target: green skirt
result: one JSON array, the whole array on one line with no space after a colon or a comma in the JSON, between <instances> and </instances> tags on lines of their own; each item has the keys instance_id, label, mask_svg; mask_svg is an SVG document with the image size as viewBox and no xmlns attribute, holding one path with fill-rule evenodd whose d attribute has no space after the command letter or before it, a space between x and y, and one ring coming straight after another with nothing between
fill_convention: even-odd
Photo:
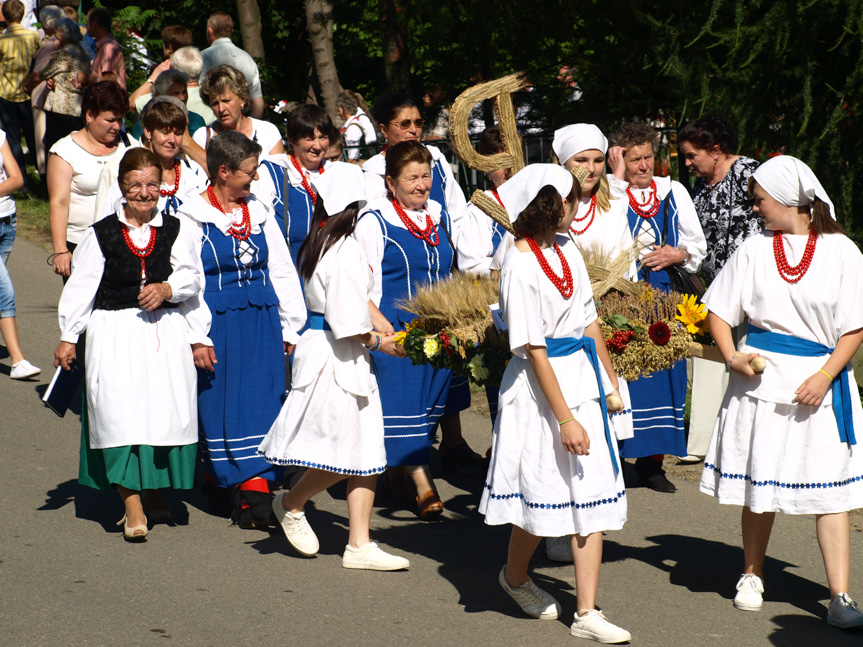
<instances>
[{"instance_id":1,"label":"green skirt","mask_svg":"<svg viewBox=\"0 0 863 647\"><path fill-rule=\"evenodd\" d=\"M86 396L82 408L82 424L78 482L82 484L99 490L109 490L118 485L134 491L166 488L189 489L193 487L195 470L197 462L197 443L177 446L132 445L93 450L90 446Z\"/></svg>"}]
</instances>

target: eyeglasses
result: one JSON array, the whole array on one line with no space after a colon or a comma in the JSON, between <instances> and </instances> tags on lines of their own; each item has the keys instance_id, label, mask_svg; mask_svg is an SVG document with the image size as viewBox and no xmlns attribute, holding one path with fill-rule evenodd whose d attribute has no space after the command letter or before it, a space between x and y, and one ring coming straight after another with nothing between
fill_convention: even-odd
<instances>
[{"instance_id":1,"label":"eyeglasses","mask_svg":"<svg viewBox=\"0 0 863 647\"><path fill-rule=\"evenodd\" d=\"M236 169L235 173L241 172L245 174L249 177L250 180L254 180L254 178L257 173L257 168L256 168L250 171L241 168L237 168L239 169Z\"/></svg>"},{"instance_id":2,"label":"eyeglasses","mask_svg":"<svg viewBox=\"0 0 863 647\"><path fill-rule=\"evenodd\" d=\"M424 119L420 118L410 120L412 119L405 119L397 122L395 121L389 122L397 126L402 130L408 130L412 124L417 128L421 129L424 124Z\"/></svg>"},{"instance_id":3,"label":"eyeglasses","mask_svg":"<svg viewBox=\"0 0 863 647\"><path fill-rule=\"evenodd\" d=\"M140 193L145 186L149 192L158 192L160 189L160 185L157 183L148 183L144 184L140 183L129 184L127 183L123 183L128 193L135 194Z\"/></svg>"}]
</instances>

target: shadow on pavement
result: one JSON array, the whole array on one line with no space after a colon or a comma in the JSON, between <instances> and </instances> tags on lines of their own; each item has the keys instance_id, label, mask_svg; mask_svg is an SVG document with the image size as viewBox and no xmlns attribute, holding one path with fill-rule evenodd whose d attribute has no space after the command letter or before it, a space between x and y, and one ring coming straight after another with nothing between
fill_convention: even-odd
<instances>
[{"instance_id":1,"label":"shadow on pavement","mask_svg":"<svg viewBox=\"0 0 863 647\"><path fill-rule=\"evenodd\" d=\"M814 618L810 616L790 615L773 616L772 621L777 627L769 637L770 643L781 647L808 647L812 645L831 645L831 647L859 647L863 642L863 628L844 630L827 625L824 619L826 612L826 607L821 607L821 618Z\"/></svg>"}]
</instances>

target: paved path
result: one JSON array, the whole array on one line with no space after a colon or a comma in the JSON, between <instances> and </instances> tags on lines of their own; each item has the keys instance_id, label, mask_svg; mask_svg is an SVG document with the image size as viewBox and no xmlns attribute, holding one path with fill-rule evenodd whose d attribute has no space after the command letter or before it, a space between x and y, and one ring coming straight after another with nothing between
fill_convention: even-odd
<instances>
[{"instance_id":1,"label":"paved path","mask_svg":"<svg viewBox=\"0 0 863 647\"><path fill-rule=\"evenodd\" d=\"M19 297L19 321L26 355L45 370L41 380L22 383L8 380L9 360L0 346L0 431L3 441L0 476L0 646L195 645L234 646L305 645L470 645L589 644L567 634L575 604L573 567L551 563L539 554L533 560L536 581L560 599L565 615L559 622L525 619L495 581L505 556L508 528L485 526L476 511L481 483L477 477L463 474L438 480L448 510L440 523L420 523L411 512L389 507L387 497L380 495L372 519L374 539L411 559L411 570L397 574L342 570L339 559L346 540L346 504L324 492L308 508L309 519L321 539L321 554L312 560L297 557L281 534L241 530L207 513L199 492L169 495L178 525L156 527L145 544L127 544L113 523L123 515L119 497L90 490L76 483L80 420L70 412L63 420L42 407L38 397L51 375L50 362L58 337L55 309L61 283L44 263L46 253L19 239L9 263ZM607 535L599 601L611 619L630 630L637 646L764 645L862 645L863 632L846 633L828 626L824 620L827 589L811 517L778 517L767 567L767 600L760 614L733 610L731 601L742 558L739 542L739 509L720 506L689 481L677 478L678 493L665 496L638 488L628 490L629 520L624 530ZM482 450L489 445L489 421L467 413L462 419L471 445ZM852 592L863 599L863 535L852 533ZM130 403L130 416L137 408L159 403Z\"/></svg>"}]
</instances>

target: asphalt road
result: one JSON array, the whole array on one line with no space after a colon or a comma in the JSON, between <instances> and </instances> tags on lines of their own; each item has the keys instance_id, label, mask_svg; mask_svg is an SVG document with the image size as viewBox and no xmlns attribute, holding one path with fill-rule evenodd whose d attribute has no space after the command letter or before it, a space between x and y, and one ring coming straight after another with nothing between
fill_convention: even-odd
<instances>
[{"instance_id":1,"label":"asphalt road","mask_svg":"<svg viewBox=\"0 0 863 647\"><path fill-rule=\"evenodd\" d=\"M568 629L575 606L573 567L550 562L538 551L533 562L535 580L559 599L565 614L558 622L527 619L496 583L504 559L509 528L485 526L476 509L482 484L478 475L443 476L437 480L447 509L441 522L426 524L379 493L372 519L373 539L412 561L408 572L376 573L341 569L340 556L347 538L347 509L341 494L322 493L307 507L308 516L321 541L320 555L309 560L296 555L279 532L242 530L206 512L205 498L197 491L167 495L178 523L154 527L146 544L127 544L115 522L123 515L119 496L79 486L76 481L80 423L74 412L60 420L38 400L52 374L51 358L59 337L55 313L61 285L45 264L45 252L19 239L9 264L18 297L18 317L25 355L44 370L41 379L23 383L10 380L8 355L0 345L0 502L0 646L191 645L237 646L300 645L467 645L590 644L569 636ZM738 508L719 505L688 480L672 477L680 489L671 496L633 487L628 490L629 520L623 531L607 534L598 602L612 621L632 631L634 646L761 645L862 645L863 631L845 632L826 625L826 582L811 517L778 516L767 563L765 605L760 613L737 612L731 603L742 560ZM486 418L466 413L461 417L471 446L484 450L490 443L490 425ZM852 594L863 600L863 534L852 532ZM129 414L158 403L129 402Z\"/></svg>"}]
</instances>

